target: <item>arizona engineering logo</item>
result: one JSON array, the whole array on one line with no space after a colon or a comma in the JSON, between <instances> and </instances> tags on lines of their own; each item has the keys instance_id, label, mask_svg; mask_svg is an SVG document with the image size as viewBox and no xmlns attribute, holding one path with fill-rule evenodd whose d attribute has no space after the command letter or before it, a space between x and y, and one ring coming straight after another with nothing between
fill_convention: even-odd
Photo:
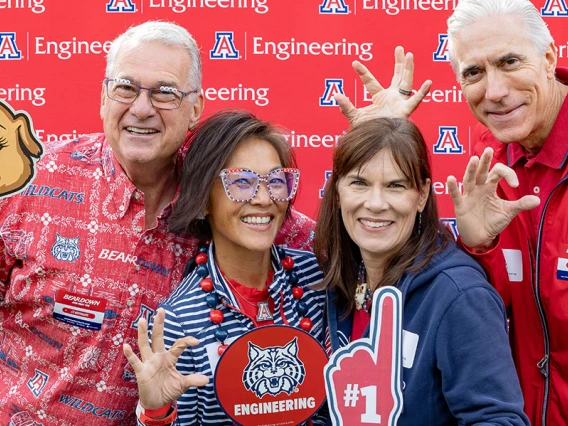
<instances>
[{"instance_id":1,"label":"arizona engineering logo","mask_svg":"<svg viewBox=\"0 0 568 426\"><path fill-rule=\"evenodd\" d=\"M319 7L319 14L349 14L349 8L347 4L346 6L345 0L323 0L322 4Z\"/></svg>"},{"instance_id":2,"label":"arizona engineering logo","mask_svg":"<svg viewBox=\"0 0 568 426\"><path fill-rule=\"evenodd\" d=\"M106 13L136 13L136 6L132 0L110 0L106 5Z\"/></svg>"},{"instance_id":3,"label":"arizona engineering logo","mask_svg":"<svg viewBox=\"0 0 568 426\"><path fill-rule=\"evenodd\" d=\"M540 11L542 16L547 17L564 17L568 16L568 9L566 0L547 0L544 6Z\"/></svg>"},{"instance_id":4,"label":"arizona engineering logo","mask_svg":"<svg viewBox=\"0 0 568 426\"><path fill-rule=\"evenodd\" d=\"M455 126L439 126L439 136L437 141L433 149L434 154L463 154L463 145L459 141L457 134L458 134L457 127Z\"/></svg>"},{"instance_id":5,"label":"arizona engineering logo","mask_svg":"<svg viewBox=\"0 0 568 426\"><path fill-rule=\"evenodd\" d=\"M448 52L448 35L446 34L438 34L438 46L436 51L434 52L433 57L433 61L449 61Z\"/></svg>"},{"instance_id":6,"label":"arizona engineering logo","mask_svg":"<svg viewBox=\"0 0 568 426\"><path fill-rule=\"evenodd\" d=\"M344 94L343 83L343 79L325 79L325 90L323 96L319 100L319 106L337 106L338 104L333 98L334 95L338 93Z\"/></svg>"},{"instance_id":7,"label":"arizona engineering logo","mask_svg":"<svg viewBox=\"0 0 568 426\"><path fill-rule=\"evenodd\" d=\"M258 346L251 342L248 343L248 351L249 363L245 368L243 374L243 383L246 389L255 393L257 397L261 398L267 394L274 396L284 392L289 395L296 390L299 385L303 383L306 373L304 363L298 358L298 348L297 337L295 337L284 346L275 346L264 348Z\"/></svg>"},{"instance_id":8,"label":"arizona engineering logo","mask_svg":"<svg viewBox=\"0 0 568 426\"><path fill-rule=\"evenodd\" d=\"M18 47L16 43L16 32L0 32L0 60L18 60L22 59L21 51Z\"/></svg>"},{"instance_id":9,"label":"arizona engineering logo","mask_svg":"<svg viewBox=\"0 0 568 426\"><path fill-rule=\"evenodd\" d=\"M233 32L226 31L224 32L215 32L215 44L213 48L210 52L210 59L239 59L239 52L236 48L233 40L234 36Z\"/></svg>"}]
</instances>

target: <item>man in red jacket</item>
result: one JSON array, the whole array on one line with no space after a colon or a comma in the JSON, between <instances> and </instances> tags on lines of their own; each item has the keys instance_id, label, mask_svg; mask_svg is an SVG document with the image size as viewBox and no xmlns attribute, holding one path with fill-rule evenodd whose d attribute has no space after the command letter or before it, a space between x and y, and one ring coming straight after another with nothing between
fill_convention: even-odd
<instances>
[{"instance_id":1,"label":"man in red jacket","mask_svg":"<svg viewBox=\"0 0 568 426\"><path fill-rule=\"evenodd\" d=\"M557 51L550 33L536 8L529 0L461 0L448 22L449 57L469 107L480 123L473 132L474 155L466 168L463 196L453 175L448 178L448 186L453 200L462 246L482 264L506 303L510 320L511 345L525 399L525 409L533 425L568 425L568 339L563 331L568 327L568 139L568 85L568 69L557 68ZM364 66L354 62L354 67L373 97L373 105L357 110L344 96L335 96L342 111L353 124L373 116L409 116L430 88L428 81L412 96L413 63L411 54L405 55L399 46L395 52L395 73L390 87L384 89Z\"/></svg>"},{"instance_id":2,"label":"man in red jacket","mask_svg":"<svg viewBox=\"0 0 568 426\"><path fill-rule=\"evenodd\" d=\"M566 159L568 151L568 107L567 96L568 69L557 69L557 51L549 31L537 10L528 0L467 0L460 3L448 21L448 32L450 59L469 107L481 124L476 127L473 140L474 154L467 167L464 179L464 195L459 192L454 176L447 179L453 201L462 245L482 264L506 303L510 320L510 334L512 349L525 399L525 409L533 425L566 425L568 421L568 340L564 331L568 325L568 197L568 163Z\"/></svg>"}]
</instances>

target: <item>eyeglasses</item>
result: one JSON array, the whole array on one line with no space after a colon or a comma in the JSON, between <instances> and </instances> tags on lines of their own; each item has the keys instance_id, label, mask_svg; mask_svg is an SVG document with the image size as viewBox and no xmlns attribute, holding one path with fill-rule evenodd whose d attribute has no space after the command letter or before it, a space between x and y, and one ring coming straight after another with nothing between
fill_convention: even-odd
<instances>
[{"instance_id":1,"label":"eyeglasses","mask_svg":"<svg viewBox=\"0 0 568 426\"><path fill-rule=\"evenodd\" d=\"M230 200L237 202L249 202L255 197L259 190L261 181L266 183L268 189L269 197L274 201L282 202L291 200L294 196L297 190L300 176L300 170L293 168L278 168L265 175L260 175L255 172L248 169L240 168L235 168L231 169L223 169L219 175L222 180L226 194Z\"/></svg>"},{"instance_id":2,"label":"eyeglasses","mask_svg":"<svg viewBox=\"0 0 568 426\"><path fill-rule=\"evenodd\" d=\"M189 95L193 93L197 93L197 90L186 92L181 91L173 87L165 86L161 86L157 88L146 88L130 82L128 79L117 78L113 79L107 78L104 81L108 97L115 101L126 104L133 104L143 90L148 90L151 103L155 108L167 110L178 109L181 105L182 100Z\"/></svg>"}]
</instances>

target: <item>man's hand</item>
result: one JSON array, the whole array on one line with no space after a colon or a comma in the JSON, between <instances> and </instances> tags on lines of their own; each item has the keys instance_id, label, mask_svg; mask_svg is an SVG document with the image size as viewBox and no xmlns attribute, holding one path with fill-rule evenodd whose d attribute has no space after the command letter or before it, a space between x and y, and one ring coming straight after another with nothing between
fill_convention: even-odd
<instances>
[{"instance_id":1,"label":"man's hand","mask_svg":"<svg viewBox=\"0 0 568 426\"><path fill-rule=\"evenodd\" d=\"M164 406L176 400L191 386L203 386L210 381L205 375L195 374L184 376L177 371L176 364L179 357L188 346L195 346L199 344L198 340L192 337L179 338L167 352L164 345L164 327L165 313L164 309L159 309L155 317L152 338L152 347L150 347L147 332L148 325L145 319L140 319L138 323L138 343L141 355L142 361L134 353L130 345L126 344L123 347L124 354L135 372L138 384L140 403L146 409L156 409Z\"/></svg>"},{"instance_id":2,"label":"man's hand","mask_svg":"<svg viewBox=\"0 0 568 426\"><path fill-rule=\"evenodd\" d=\"M387 88L383 88L369 70L357 60L352 63L353 67L368 91L372 96L372 105L357 109L345 95L337 94L333 97L338 103L341 111L349 121L352 126L370 119L382 117L389 117L408 118L418 106L429 91L431 84L430 80L425 81L417 92L411 96L404 95L398 90L412 91L414 68L414 62L412 53L404 54L404 49L398 45L395 49L395 61L394 74L391 81L391 85Z\"/></svg>"},{"instance_id":3,"label":"man's hand","mask_svg":"<svg viewBox=\"0 0 568 426\"><path fill-rule=\"evenodd\" d=\"M532 195L527 195L515 201L500 200L496 192L499 181L504 178L511 187L517 187L519 183L515 172L510 168L498 162L490 171L493 152L492 148L486 148L480 158L473 156L467 166L463 181L464 195L461 194L454 176L449 176L447 180L448 188L454 204L458 231L463 243L468 247L482 249L490 247L494 239L508 226L511 221L519 212L537 207L540 203L540 199Z\"/></svg>"}]
</instances>

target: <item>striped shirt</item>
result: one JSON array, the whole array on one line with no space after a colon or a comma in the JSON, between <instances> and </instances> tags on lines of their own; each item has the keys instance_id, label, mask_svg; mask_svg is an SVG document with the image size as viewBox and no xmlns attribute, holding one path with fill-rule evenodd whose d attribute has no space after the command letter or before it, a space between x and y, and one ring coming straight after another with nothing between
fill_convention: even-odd
<instances>
[{"instance_id":1,"label":"striped shirt","mask_svg":"<svg viewBox=\"0 0 568 426\"><path fill-rule=\"evenodd\" d=\"M165 345L168 350L177 339L187 336L193 336L201 342L198 346L188 348L180 357L177 364L178 371L184 375L196 373L208 376L210 381L205 387L191 388L178 399L178 419L180 425L229 425L233 424L224 413L215 397L213 374L219 358L218 349L220 343L213 334L217 326L209 318L210 309L204 298L209 294L201 289L199 275L194 271L182 281L169 298L160 305L166 310L164 333ZM294 270L299 276L298 285L305 289L301 301L307 303L309 310L305 316L314 321L310 334L323 344L323 317L325 298L325 291L315 290L309 287L320 282L323 276L312 253L299 250L285 249L286 254L294 259ZM222 301L218 307L225 315L221 326L229 333L225 343L229 343L255 327L253 321L235 308L239 306L236 298L224 280L215 262L212 245L209 247L208 266L214 286L214 290ZM280 263L276 249L273 245L272 252L272 267L275 272L274 280L269 286L269 293L274 302L274 324L298 327L301 318L296 311L296 302L291 291L291 286L287 281L287 275Z\"/></svg>"}]
</instances>

